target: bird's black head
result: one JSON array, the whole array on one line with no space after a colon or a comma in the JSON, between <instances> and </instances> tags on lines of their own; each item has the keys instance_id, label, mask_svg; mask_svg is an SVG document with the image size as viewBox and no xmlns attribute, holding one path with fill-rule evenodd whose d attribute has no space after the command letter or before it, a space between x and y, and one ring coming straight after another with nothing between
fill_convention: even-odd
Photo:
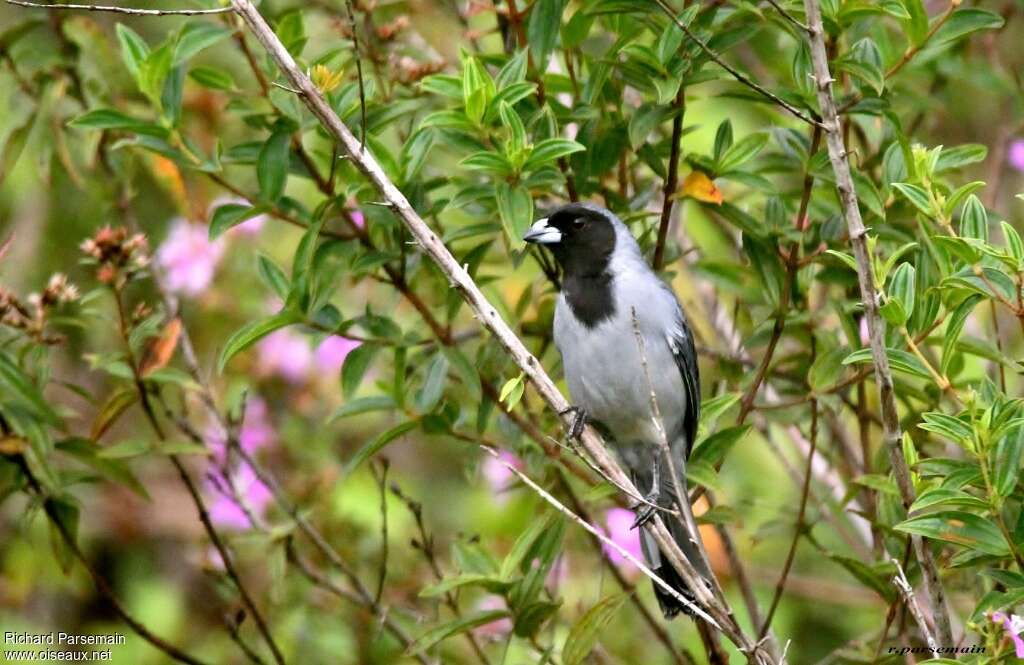
<instances>
[{"instance_id":1,"label":"bird's black head","mask_svg":"<svg viewBox=\"0 0 1024 665\"><path fill-rule=\"evenodd\" d=\"M524 237L525 241L544 245L548 247L567 275L594 276L602 274L608 266L616 243L616 235L610 212L601 208L578 204L570 204L555 209L546 217L535 222Z\"/></svg>"}]
</instances>

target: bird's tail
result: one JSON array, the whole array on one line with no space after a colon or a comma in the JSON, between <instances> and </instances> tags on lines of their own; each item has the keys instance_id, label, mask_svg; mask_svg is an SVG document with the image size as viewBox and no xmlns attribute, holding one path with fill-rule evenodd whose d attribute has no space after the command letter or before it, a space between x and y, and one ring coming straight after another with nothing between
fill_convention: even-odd
<instances>
[{"instance_id":1,"label":"bird's tail","mask_svg":"<svg viewBox=\"0 0 1024 665\"><path fill-rule=\"evenodd\" d=\"M682 596L692 601L695 596L659 547L651 534L644 530L641 535L641 543L647 563L657 575ZM702 555L703 547L699 533L695 534L696 542L690 538L689 533L675 517L663 514L663 519L671 535L688 561L692 564L701 577L710 582L712 575L705 564L705 559ZM654 583L654 591L660 607L665 617L670 619L682 612L693 615L680 600L656 583ZM674 487L662 487L660 503L666 508L674 507ZM680 491L686 496L685 479L681 479ZM688 503L683 509L690 511Z\"/></svg>"}]
</instances>

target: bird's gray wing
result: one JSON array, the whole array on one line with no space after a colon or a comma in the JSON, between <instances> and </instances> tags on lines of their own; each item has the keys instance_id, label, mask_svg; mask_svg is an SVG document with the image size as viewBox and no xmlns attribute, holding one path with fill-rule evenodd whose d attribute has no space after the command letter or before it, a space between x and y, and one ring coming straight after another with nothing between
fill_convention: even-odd
<instances>
[{"instance_id":1,"label":"bird's gray wing","mask_svg":"<svg viewBox=\"0 0 1024 665\"><path fill-rule=\"evenodd\" d=\"M686 401L683 426L686 442L684 459L688 458L696 438L699 416L701 393L696 351L692 333L687 322L685 314L676 302L677 312L676 323L668 335L668 342L674 359L682 378Z\"/></svg>"}]
</instances>

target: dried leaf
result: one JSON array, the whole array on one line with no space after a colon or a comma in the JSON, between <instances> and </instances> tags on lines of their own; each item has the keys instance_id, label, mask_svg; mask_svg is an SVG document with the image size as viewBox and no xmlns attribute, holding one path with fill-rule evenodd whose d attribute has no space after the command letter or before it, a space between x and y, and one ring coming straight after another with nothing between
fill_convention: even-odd
<instances>
[{"instance_id":1,"label":"dried leaf","mask_svg":"<svg viewBox=\"0 0 1024 665\"><path fill-rule=\"evenodd\" d=\"M684 180L681 186L677 191L675 197L680 198L688 197L698 201L720 205L723 203L724 199L722 192L708 176L703 171L692 171Z\"/></svg>"},{"instance_id":2,"label":"dried leaf","mask_svg":"<svg viewBox=\"0 0 1024 665\"><path fill-rule=\"evenodd\" d=\"M6 437L0 438L0 454L7 455L17 455L22 453L27 447L27 443L24 439L17 437L10 436Z\"/></svg>"},{"instance_id":3,"label":"dried leaf","mask_svg":"<svg viewBox=\"0 0 1024 665\"><path fill-rule=\"evenodd\" d=\"M145 351L140 366L140 374L144 377L166 366L172 357L177 346L182 328L180 319L174 318L166 324L158 337L150 342Z\"/></svg>"}]
</instances>

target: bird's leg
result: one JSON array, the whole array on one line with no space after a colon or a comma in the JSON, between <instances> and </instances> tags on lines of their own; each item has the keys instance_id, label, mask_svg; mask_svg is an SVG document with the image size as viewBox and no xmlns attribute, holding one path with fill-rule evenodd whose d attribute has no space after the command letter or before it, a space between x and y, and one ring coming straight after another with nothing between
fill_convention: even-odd
<instances>
[{"instance_id":1,"label":"bird's leg","mask_svg":"<svg viewBox=\"0 0 1024 665\"><path fill-rule=\"evenodd\" d=\"M636 513L635 520L631 528L634 529L642 526L649 522L654 516L657 509L658 501L660 497L660 459L656 458L654 462L652 474L652 485L649 491L644 497L644 501L636 504L633 508Z\"/></svg>"},{"instance_id":2,"label":"bird's leg","mask_svg":"<svg viewBox=\"0 0 1024 665\"><path fill-rule=\"evenodd\" d=\"M567 429L568 438L573 441L579 441L585 427L589 420L589 416L584 408L577 406L571 406L558 414L562 416L569 414L573 414L573 418Z\"/></svg>"}]
</instances>

